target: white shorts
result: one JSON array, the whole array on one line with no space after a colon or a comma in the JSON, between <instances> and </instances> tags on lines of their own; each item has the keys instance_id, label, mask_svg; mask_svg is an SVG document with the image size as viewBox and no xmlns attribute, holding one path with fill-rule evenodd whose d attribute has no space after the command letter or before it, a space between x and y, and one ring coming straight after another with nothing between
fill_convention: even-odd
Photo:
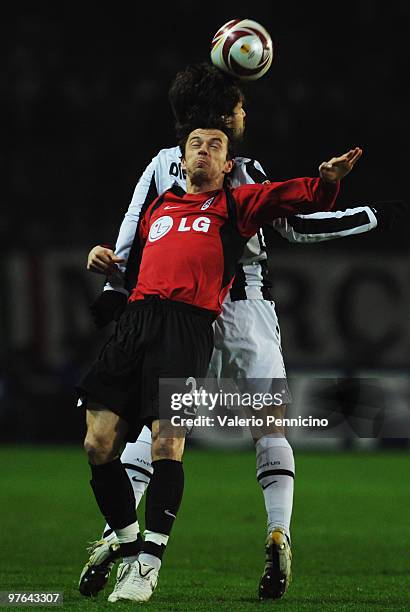
<instances>
[{"instance_id":1,"label":"white shorts","mask_svg":"<svg viewBox=\"0 0 410 612\"><path fill-rule=\"evenodd\" d=\"M282 354L280 330L275 309L274 302L260 299L233 301L224 301L221 314L214 323L214 333L215 347L209 368L209 376L219 378L230 378L234 380L246 378L285 379L286 373Z\"/></svg>"}]
</instances>

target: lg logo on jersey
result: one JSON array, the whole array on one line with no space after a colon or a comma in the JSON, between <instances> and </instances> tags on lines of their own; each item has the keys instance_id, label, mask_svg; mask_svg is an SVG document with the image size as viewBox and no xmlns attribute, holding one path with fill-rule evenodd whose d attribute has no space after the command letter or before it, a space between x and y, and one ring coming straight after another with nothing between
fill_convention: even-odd
<instances>
[{"instance_id":1,"label":"lg logo on jersey","mask_svg":"<svg viewBox=\"0 0 410 612\"><path fill-rule=\"evenodd\" d=\"M170 216L162 216L154 222L150 229L148 239L150 242L154 242L158 240L167 234L171 229L173 225L173 218Z\"/></svg>"},{"instance_id":2,"label":"lg logo on jersey","mask_svg":"<svg viewBox=\"0 0 410 612\"><path fill-rule=\"evenodd\" d=\"M186 232L191 230L198 232L208 232L210 224L210 219L206 217L199 217L193 220L192 226L187 225L188 219L187 217L183 217L181 220L177 231L182 232Z\"/></svg>"},{"instance_id":3,"label":"lg logo on jersey","mask_svg":"<svg viewBox=\"0 0 410 612\"><path fill-rule=\"evenodd\" d=\"M174 220L171 216L162 216L153 223L150 229L148 239L151 242L155 242L167 234L173 226ZM211 222L209 218L205 217L196 217L190 226L188 223L188 217L183 217L180 221L177 230L179 232L187 232L192 230L196 232L208 232Z\"/></svg>"}]
</instances>

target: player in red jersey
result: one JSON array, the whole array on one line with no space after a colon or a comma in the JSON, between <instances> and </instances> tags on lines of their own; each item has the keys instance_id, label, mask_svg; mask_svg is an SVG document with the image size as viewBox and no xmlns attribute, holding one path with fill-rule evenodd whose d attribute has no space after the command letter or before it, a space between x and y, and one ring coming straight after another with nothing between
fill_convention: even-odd
<instances>
[{"instance_id":1,"label":"player in red jersey","mask_svg":"<svg viewBox=\"0 0 410 612\"><path fill-rule=\"evenodd\" d=\"M160 436L158 401L158 378L199 378L205 375L213 347L212 322L220 311L222 301L233 280L235 266L245 243L263 223L299 212L331 209L338 191L338 181L349 172L362 154L358 148L320 165L320 179L305 178L267 185L252 185L223 190L224 179L234 165L228 151L229 141L225 127L215 120L211 125L191 131L183 148L183 164L187 174L187 193L183 196L168 191L151 204L142 218L140 232L139 273L136 286L114 334L77 388L87 405L87 433L85 442L92 473L91 484L100 510L116 533L124 560L119 567L116 586L108 601L147 601L155 588L163 554L182 498L183 486L182 458L184 446L184 429L174 427L168 437ZM143 424L149 424L152 431L152 455L154 470L147 492L145 540L141 548L132 487L119 457L123 440L136 438Z\"/></svg>"}]
</instances>

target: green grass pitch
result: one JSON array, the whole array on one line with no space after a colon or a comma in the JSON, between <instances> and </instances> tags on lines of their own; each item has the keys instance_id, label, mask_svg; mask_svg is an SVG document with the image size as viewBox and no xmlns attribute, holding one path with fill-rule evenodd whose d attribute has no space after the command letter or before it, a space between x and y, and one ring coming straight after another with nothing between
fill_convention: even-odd
<instances>
[{"instance_id":1,"label":"green grass pitch","mask_svg":"<svg viewBox=\"0 0 410 612\"><path fill-rule=\"evenodd\" d=\"M409 528L410 506L408 479L410 462L405 454L369 454L295 453L297 471L292 529L293 541L293 583L283 600L261 604L257 599L257 585L263 565L263 545L265 534L265 516L262 493L255 480L255 459L252 451L206 452L191 449L184 459L186 480L184 500L166 553L158 587L150 602L141 606L151 610L176 611L231 611L276 609L286 611L410 610ZM95 539L101 531L102 521L88 484L89 476L86 458L80 449L7 447L0 450L1 590L64 591L64 611L136 610L139 604L108 604L109 587L95 600L84 599L77 591L78 576L87 557L84 548L87 540Z\"/></svg>"}]
</instances>

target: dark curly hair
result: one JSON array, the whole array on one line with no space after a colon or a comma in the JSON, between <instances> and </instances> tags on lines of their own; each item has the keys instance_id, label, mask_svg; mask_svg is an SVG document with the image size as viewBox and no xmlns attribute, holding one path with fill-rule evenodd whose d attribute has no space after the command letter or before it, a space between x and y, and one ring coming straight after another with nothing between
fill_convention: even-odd
<instances>
[{"instance_id":1,"label":"dark curly hair","mask_svg":"<svg viewBox=\"0 0 410 612\"><path fill-rule=\"evenodd\" d=\"M211 114L218 117L228 116L232 115L233 110L238 103L244 100L244 96L239 86L239 81L210 64L204 62L190 65L178 73L173 81L169 90L169 99L176 122L177 137L181 139L184 125L196 123L198 119Z\"/></svg>"}]
</instances>

